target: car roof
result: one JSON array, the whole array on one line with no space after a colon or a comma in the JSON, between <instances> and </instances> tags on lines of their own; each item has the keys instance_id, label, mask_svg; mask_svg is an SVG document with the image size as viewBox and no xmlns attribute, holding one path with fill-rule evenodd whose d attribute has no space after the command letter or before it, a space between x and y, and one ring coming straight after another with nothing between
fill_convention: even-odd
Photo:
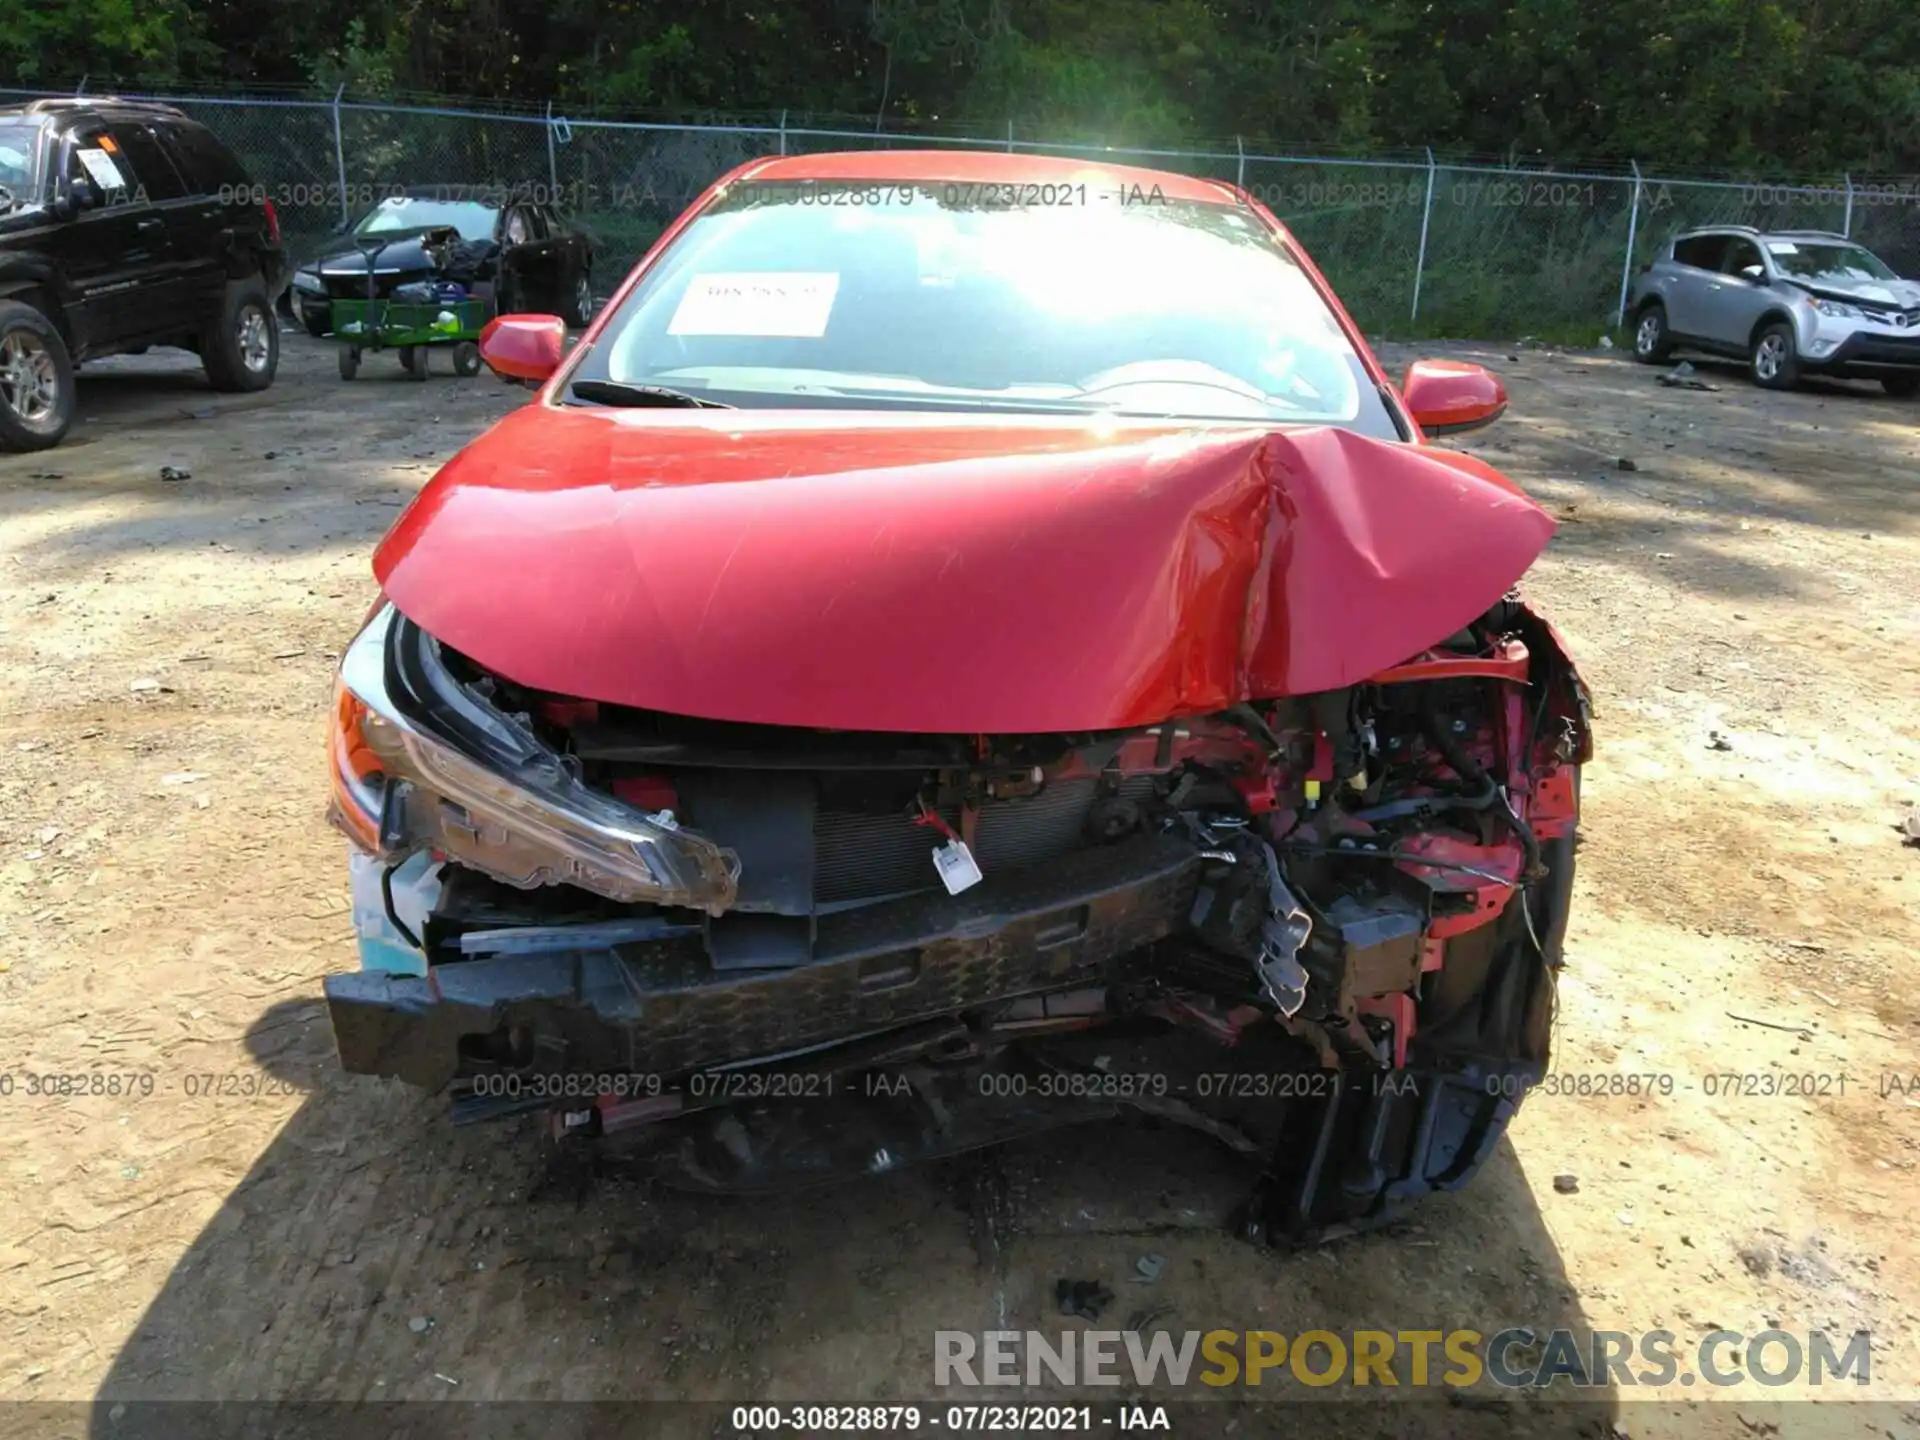
<instances>
[{"instance_id":1,"label":"car roof","mask_svg":"<svg viewBox=\"0 0 1920 1440\"><path fill-rule=\"evenodd\" d=\"M497 210L513 203L532 204L533 200L495 194L467 194L458 192L478 187L451 185L439 187L424 183L416 185L396 185L381 196L381 204L396 200L417 200L443 204L472 204L483 208Z\"/></svg>"},{"instance_id":2,"label":"car roof","mask_svg":"<svg viewBox=\"0 0 1920 1440\"><path fill-rule=\"evenodd\" d=\"M0 107L0 115L40 115L53 116L86 115L110 112L153 116L158 115L181 119L191 119L176 106L154 101L123 99L111 96L91 97L41 98L20 105Z\"/></svg>"},{"instance_id":3,"label":"car roof","mask_svg":"<svg viewBox=\"0 0 1920 1440\"><path fill-rule=\"evenodd\" d=\"M760 181L865 180L879 182L941 182L995 184L1098 184L1152 191L1156 186L1165 199L1232 204L1236 194L1229 184L1164 171L1085 159L960 149L836 152L766 159L740 177Z\"/></svg>"},{"instance_id":4,"label":"car roof","mask_svg":"<svg viewBox=\"0 0 1920 1440\"><path fill-rule=\"evenodd\" d=\"M1706 235L1736 235L1744 237L1763 238L1768 237L1821 239L1858 245L1843 233L1819 229L1805 228L1762 230L1752 226L1736 224L1720 224L1694 227L1676 234L1675 239L1680 240Z\"/></svg>"}]
</instances>

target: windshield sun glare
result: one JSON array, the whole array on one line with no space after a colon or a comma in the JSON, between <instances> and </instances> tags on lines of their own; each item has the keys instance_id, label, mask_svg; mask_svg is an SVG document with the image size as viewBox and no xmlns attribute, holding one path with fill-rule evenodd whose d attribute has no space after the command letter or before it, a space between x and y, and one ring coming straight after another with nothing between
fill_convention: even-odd
<instances>
[{"instance_id":1,"label":"windshield sun glare","mask_svg":"<svg viewBox=\"0 0 1920 1440\"><path fill-rule=\"evenodd\" d=\"M1399 438L1391 416L1335 316L1286 245L1256 215L1237 204L1138 198L1089 185L1046 186L1064 203L1008 204L972 185L817 181L738 185L697 216L641 279L581 364L578 379L673 388L739 405L1001 410L1348 426L1383 438Z\"/></svg>"}]
</instances>

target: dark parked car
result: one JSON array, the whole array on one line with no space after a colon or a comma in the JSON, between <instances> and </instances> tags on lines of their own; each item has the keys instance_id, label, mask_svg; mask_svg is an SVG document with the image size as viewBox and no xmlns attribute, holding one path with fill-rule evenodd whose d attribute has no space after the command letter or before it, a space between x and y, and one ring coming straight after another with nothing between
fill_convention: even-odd
<instances>
[{"instance_id":1,"label":"dark parked car","mask_svg":"<svg viewBox=\"0 0 1920 1440\"><path fill-rule=\"evenodd\" d=\"M73 370L85 360L156 345L176 345L198 353L215 388L256 391L272 383L279 354L272 299L286 276L278 222L271 203L262 203L238 160L207 129L170 106L103 99L36 102L0 110L0 449L29 450L50 447L63 439L78 405Z\"/></svg>"},{"instance_id":2,"label":"dark parked car","mask_svg":"<svg viewBox=\"0 0 1920 1440\"><path fill-rule=\"evenodd\" d=\"M898 151L768 159L724 176L569 353L558 317L499 316L480 340L492 368L545 388L448 463L400 517L373 559L384 597L343 655L333 713L334 820L347 835L363 969L324 981L343 1067L451 1093L459 1120L541 1110L565 1147L616 1148L681 1185L748 1192L886 1170L1079 1121L1129 1117L1192 1125L1254 1162L1245 1234L1296 1237L1382 1222L1415 1196L1460 1185L1492 1151L1523 1093L1546 1072L1589 729L1587 694L1552 626L1513 589L1553 533L1554 520L1492 466L1429 439L1488 423L1506 406L1500 383L1478 366L1421 360L1395 387L1296 240L1247 195L1216 181L1036 156Z\"/></svg>"},{"instance_id":3,"label":"dark parked car","mask_svg":"<svg viewBox=\"0 0 1920 1440\"><path fill-rule=\"evenodd\" d=\"M386 198L352 227L335 251L296 270L290 294L292 312L314 337L330 334L332 300L366 298L369 255L372 263L375 297L389 296L396 288L448 274L496 297L501 312L522 310L561 314L571 325L584 326L592 314L592 242L549 204L462 198L425 190Z\"/></svg>"}]
</instances>

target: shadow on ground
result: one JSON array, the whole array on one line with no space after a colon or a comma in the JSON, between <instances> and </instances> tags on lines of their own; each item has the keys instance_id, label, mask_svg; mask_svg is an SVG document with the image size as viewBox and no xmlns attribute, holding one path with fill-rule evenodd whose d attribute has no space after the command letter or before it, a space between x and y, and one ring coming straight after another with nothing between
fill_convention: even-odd
<instances>
[{"instance_id":1,"label":"shadow on ground","mask_svg":"<svg viewBox=\"0 0 1920 1440\"><path fill-rule=\"evenodd\" d=\"M1512 395L1506 419L1450 443L1503 469L1552 512L1560 525L1552 553L1635 572L1674 590L1724 598L1809 598L1808 559L1834 531L1900 536L1920 533L1912 502L1912 444L1920 419L1920 401L1892 399L1875 385L1810 378L1795 392L1766 391L1752 384L1737 365L1695 359L1696 370L1713 391L1669 388L1658 381L1668 371L1612 356L1476 345L1428 346L1387 346L1389 371L1396 374L1413 355L1437 350L1499 373Z\"/></svg>"},{"instance_id":2,"label":"shadow on ground","mask_svg":"<svg viewBox=\"0 0 1920 1440\"><path fill-rule=\"evenodd\" d=\"M92 1435L119 1438L145 1401L491 1400L540 1403L464 1410L459 1433L573 1434L603 1401L925 1402L933 1398L933 1332L1082 1328L1059 1315L1053 1287L1059 1277L1100 1279L1117 1294L1100 1327L1184 1330L1530 1329L1583 1329L1583 1318L1522 1170L1506 1142L1467 1190L1428 1202L1392 1231L1298 1252L1255 1250L1223 1230L1249 1178L1213 1143L1184 1131L1129 1125L1090 1127L879 1180L773 1198L715 1200L550 1170L531 1121L454 1131L436 1102L398 1086L339 1075L322 1006L305 1000L274 1007L249 1032L249 1049L272 1074L312 1087L306 1099L182 1257L99 1387ZM1574 1406L1484 1393L1363 1404L1270 1375L1263 1389L1165 1391L1149 1398L1186 1403L1179 1434L1263 1433L1295 1420L1321 1435L1587 1435L1612 1396ZM945 1392L939 1401L1112 1402L1115 1391ZM683 1404L650 1409L645 1433L709 1433L717 1411ZM1166 1262L1151 1285L1131 1279L1149 1251ZM358 1419L341 1433L368 1433L369 1412L339 1411Z\"/></svg>"},{"instance_id":3,"label":"shadow on ground","mask_svg":"<svg viewBox=\"0 0 1920 1440\"><path fill-rule=\"evenodd\" d=\"M81 376L79 417L65 442L51 451L0 456L0 518L15 553L47 580L92 571L126 554L195 553L217 546L241 555L298 555L342 546L369 551L402 506L442 462L528 395L488 377L454 378L440 369L425 384L408 379L397 363L371 362L351 386L338 377L332 345L283 333L282 367L272 388L248 395L213 392L190 354L158 351L89 365ZM186 472L186 479L162 480L162 467Z\"/></svg>"}]
</instances>

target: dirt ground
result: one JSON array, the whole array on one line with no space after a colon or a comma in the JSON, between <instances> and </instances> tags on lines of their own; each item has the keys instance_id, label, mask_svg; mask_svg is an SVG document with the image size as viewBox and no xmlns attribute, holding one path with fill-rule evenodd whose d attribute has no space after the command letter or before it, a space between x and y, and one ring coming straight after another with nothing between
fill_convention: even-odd
<instances>
[{"instance_id":1,"label":"dirt ground","mask_svg":"<svg viewBox=\"0 0 1920 1440\"><path fill-rule=\"evenodd\" d=\"M1513 393L1508 418L1467 445L1508 470L1563 521L1528 585L1580 658L1599 704L1554 1069L1566 1078L1640 1074L1660 1094L1535 1094L1484 1173L1388 1233L1292 1253L1254 1251L1220 1229L1246 1178L1202 1139L1132 1126L1080 1133L964 1163L772 1202L694 1200L613 1182L556 1183L530 1123L452 1131L438 1099L336 1072L319 981L354 964L342 841L323 824L322 716L333 660L373 596L368 554L401 505L453 451L526 395L490 379L410 381L384 360L343 385L327 347L290 335L279 383L261 396L214 396L182 356L120 359L82 377L83 420L56 452L0 458L0 1060L16 1083L0 1100L0 1400L104 1402L92 1412L41 1412L31 1433L116 1433L107 1404L145 1399L928 1400L935 1329L1058 1328L1056 1277L1100 1278L1120 1294L1107 1320L1183 1329L1571 1328L1873 1332L1872 1409L1773 1405L1802 1388L1703 1390L1604 1388L1582 1409L1545 1396L1255 1410L1275 1389L1210 1394L1175 1433L1500 1434L1920 1434L1920 1095L1920 857L1896 828L1920 793L1920 406L1852 385L1773 395L1706 365L1712 392L1671 389L1615 355L1424 346L1495 366ZM26 1076L76 1072L152 1077L150 1094L27 1096ZM1817 1095L1728 1094L1727 1072L1812 1076ZM1128 1281L1148 1252L1169 1262L1151 1286Z\"/></svg>"}]
</instances>

